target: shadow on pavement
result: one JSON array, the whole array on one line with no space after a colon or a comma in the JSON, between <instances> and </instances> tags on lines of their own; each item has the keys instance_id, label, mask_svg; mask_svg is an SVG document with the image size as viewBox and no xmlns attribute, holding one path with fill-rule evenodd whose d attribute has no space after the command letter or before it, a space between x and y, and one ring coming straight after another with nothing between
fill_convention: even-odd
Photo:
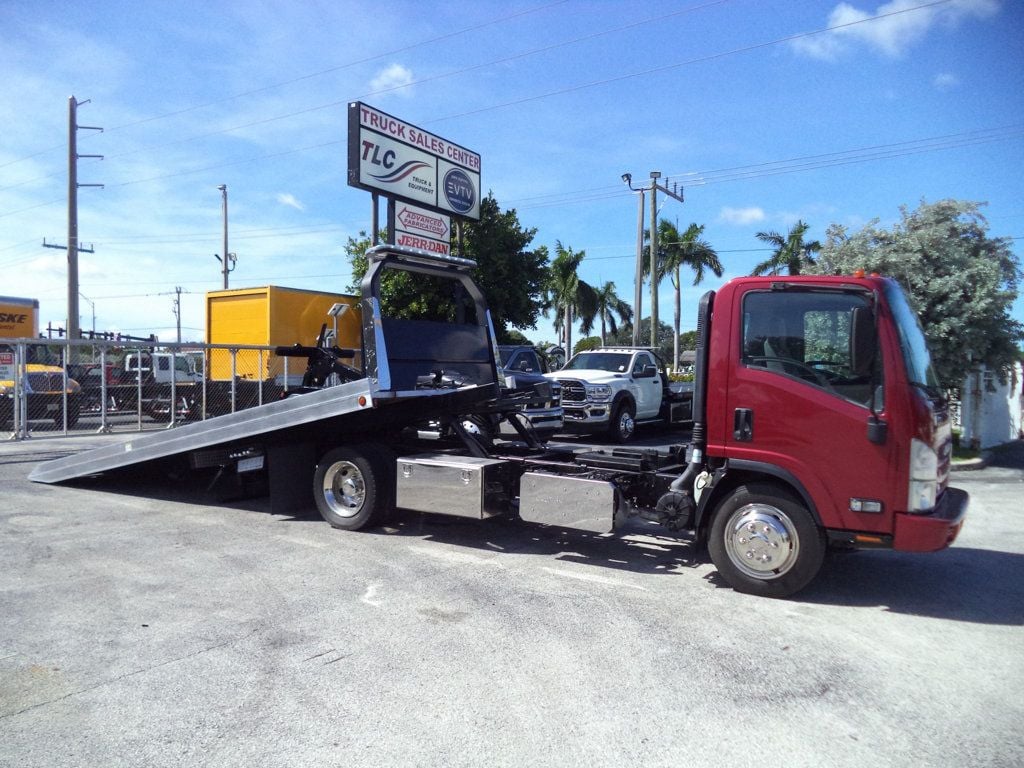
<instances>
[{"instance_id":1,"label":"shadow on pavement","mask_svg":"<svg viewBox=\"0 0 1024 768\"><path fill-rule=\"evenodd\" d=\"M891 612L975 623L1014 626L1024 625L1024 554L955 546L938 553L905 553L886 551L839 553L829 556L814 583L789 600L799 603L881 609ZM418 538L496 554L550 555L553 564L571 562L645 574L681 575L707 562L706 552L689 538L679 538L657 525L634 519L615 534L598 534L497 518L483 521L401 511L393 523L361 534ZM68 483L76 487L153 499L218 506L271 514L269 499L263 496L217 500L196 477L187 479L152 468ZM314 506L281 517L280 521L324 524ZM1024 459L1024 442L1019 441L1001 453L1001 466L1015 466ZM723 579L715 571L704 576L711 584L728 589Z\"/></svg>"},{"instance_id":2,"label":"shadow on pavement","mask_svg":"<svg viewBox=\"0 0 1024 768\"><path fill-rule=\"evenodd\" d=\"M816 581L793 599L802 602L853 607L880 607L891 612L973 623L1024 626L1024 555L988 550L953 546L949 550L933 553L908 553L869 551L837 554L827 559Z\"/></svg>"}]
</instances>

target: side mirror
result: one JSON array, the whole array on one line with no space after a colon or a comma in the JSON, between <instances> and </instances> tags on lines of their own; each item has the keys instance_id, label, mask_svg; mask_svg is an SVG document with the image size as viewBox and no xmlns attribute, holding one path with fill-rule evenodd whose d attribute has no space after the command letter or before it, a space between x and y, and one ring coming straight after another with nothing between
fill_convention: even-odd
<instances>
[{"instance_id":1,"label":"side mirror","mask_svg":"<svg viewBox=\"0 0 1024 768\"><path fill-rule=\"evenodd\" d=\"M653 365L647 365L643 367L641 372L636 375L636 378L652 378L656 376L658 372L658 368Z\"/></svg>"},{"instance_id":2,"label":"side mirror","mask_svg":"<svg viewBox=\"0 0 1024 768\"><path fill-rule=\"evenodd\" d=\"M878 445L884 445L887 440L887 422L881 420L876 416L872 414L867 423L867 439L872 443Z\"/></svg>"}]
</instances>

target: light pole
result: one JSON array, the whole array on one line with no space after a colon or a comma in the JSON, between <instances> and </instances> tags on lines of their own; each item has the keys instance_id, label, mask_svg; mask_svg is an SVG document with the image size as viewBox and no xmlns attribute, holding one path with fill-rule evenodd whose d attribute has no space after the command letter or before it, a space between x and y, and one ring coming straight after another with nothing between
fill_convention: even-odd
<instances>
[{"instance_id":1,"label":"light pole","mask_svg":"<svg viewBox=\"0 0 1024 768\"><path fill-rule=\"evenodd\" d=\"M95 322L96 318L95 307L95 303L79 291L79 296L84 299L90 304L92 315L92 334L91 338L95 338Z\"/></svg>"}]
</instances>

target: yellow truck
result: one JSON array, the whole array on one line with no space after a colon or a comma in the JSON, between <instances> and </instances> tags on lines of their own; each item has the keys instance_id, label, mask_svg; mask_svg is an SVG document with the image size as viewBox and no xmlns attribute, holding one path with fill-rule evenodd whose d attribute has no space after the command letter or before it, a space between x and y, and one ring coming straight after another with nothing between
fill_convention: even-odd
<instances>
[{"instance_id":1,"label":"yellow truck","mask_svg":"<svg viewBox=\"0 0 1024 768\"><path fill-rule=\"evenodd\" d=\"M34 299L0 296L0 339L37 338L39 334L39 301Z\"/></svg>"},{"instance_id":2,"label":"yellow truck","mask_svg":"<svg viewBox=\"0 0 1024 768\"><path fill-rule=\"evenodd\" d=\"M328 332L334 334L333 346L359 349L361 336L359 301L357 296L275 286L212 291L206 294L206 343L216 345L290 346L296 344L315 346L322 328L326 323ZM233 362L230 350L211 350L207 378L212 381L230 380L234 377L261 381L270 380L284 384L285 359L272 353L259 354L252 350L239 350ZM289 384L301 379L305 366L291 357L287 370ZM334 315L329 314L334 307Z\"/></svg>"},{"instance_id":3,"label":"yellow truck","mask_svg":"<svg viewBox=\"0 0 1024 768\"><path fill-rule=\"evenodd\" d=\"M77 424L81 408L79 384L73 379L66 377L63 367L30 361L25 365L21 388L26 399L26 415L29 420L53 420L59 427L65 423L65 402L68 427ZM35 299L4 296L0 296L0 340L29 339L39 338L39 301ZM4 429L14 420L15 400L15 359L14 346L0 342L0 429Z\"/></svg>"}]
</instances>

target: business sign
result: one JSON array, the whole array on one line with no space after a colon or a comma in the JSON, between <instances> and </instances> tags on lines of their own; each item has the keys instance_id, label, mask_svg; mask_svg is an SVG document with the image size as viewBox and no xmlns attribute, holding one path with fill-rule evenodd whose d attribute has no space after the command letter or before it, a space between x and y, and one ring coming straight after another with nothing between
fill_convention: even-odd
<instances>
[{"instance_id":1,"label":"business sign","mask_svg":"<svg viewBox=\"0 0 1024 768\"><path fill-rule=\"evenodd\" d=\"M351 102L349 106L348 185L385 195L390 198L408 202L442 214L452 214L473 219L480 219L480 155L360 102Z\"/></svg>"},{"instance_id":2,"label":"business sign","mask_svg":"<svg viewBox=\"0 0 1024 768\"><path fill-rule=\"evenodd\" d=\"M0 381L14 381L15 377L15 357L13 352L0 352Z\"/></svg>"},{"instance_id":3,"label":"business sign","mask_svg":"<svg viewBox=\"0 0 1024 768\"><path fill-rule=\"evenodd\" d=\"M405 203L400 202L395 204L395 221L388 226L395 232L395 244L403 246L412 247L442 255L450 255L450 240L451 228L449 216Z\"/></svg>"}]
</instances>

